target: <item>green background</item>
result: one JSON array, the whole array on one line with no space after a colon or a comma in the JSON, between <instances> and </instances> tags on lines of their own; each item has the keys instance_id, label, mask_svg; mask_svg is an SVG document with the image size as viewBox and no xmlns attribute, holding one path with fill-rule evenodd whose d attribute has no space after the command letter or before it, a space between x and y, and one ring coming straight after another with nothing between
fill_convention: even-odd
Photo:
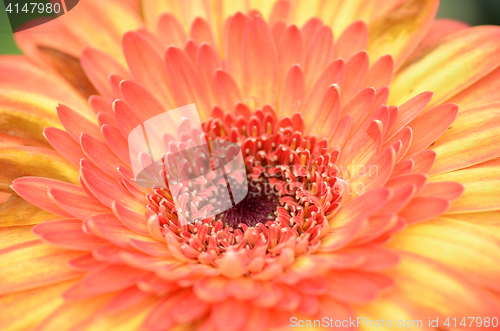
<instances>
[{"instance_id":1,"label":"green background","mask_svg":"<svg viewBox=\"0 0 500 331\"><path fill-rule=\"evenodd\" d=\"M467 22L472 25L493 24L500 25L500 0L441 0L441 5L438 13L438 17L455 18ZM20 53L13 40L11 29L9 25L8 20L3 1L0 0L0 54L5 54Z\"/></svg>"}]
</instances>

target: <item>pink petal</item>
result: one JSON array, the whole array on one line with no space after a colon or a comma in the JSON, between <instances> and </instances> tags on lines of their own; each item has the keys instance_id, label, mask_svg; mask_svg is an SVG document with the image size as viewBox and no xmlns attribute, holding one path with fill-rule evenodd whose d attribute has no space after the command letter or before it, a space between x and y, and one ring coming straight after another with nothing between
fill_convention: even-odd
<instances>
[{"instance_id":1,"label":"pink petal","mask_svg":"<svg viewBox=\"0 0 500 331\"><path fill-rule=\"evenodd\" d=\"M86 193L82 190L77 193L75 191L63 190L55 188L51 188L48 192L53 201L54 201L63 209L75 217L81 219L100 213L109 212L108 208L100 203L96 202L92 199L88 197Z\"/></svg>"},{"instance_id":2,"label":"pink petal","mask_svg":"<svg viewBox=\"0 0 500 331\"><path fill-rule=\"evenodd\" d=\"M280 112L279 110L281 116L291 116L295 113L302 103L304 99L305 95L305 84L304 75L300 66L297 64L291 67L286 77L283 90L282 95L280 106Z\"/></svg>"},{"instance_id":3,"label":"pink petal","mask_svg":"<svg viewBox=\"0 0 500 331\"><path fill-rule=\"evenodd\" d=\"M306 85L309 89L320 75L323 69L330 61L333 57L334 47L333 34L330 27L322 27L316 34L314 38L311 42L306 52L305 73Z\"/></svg>"},{"instance_id":4,"label":"pink petal","mask_svg":"<svg viewBox=\"0 0 500 331\"><path fill-rule=\"evenodd\" d=\"M368 42L368 27L364 21L359 20L350 24L342 33L338 39L335 46L335 51L334 58L341 57L348 60L355 54L360 51L366 49Z\"/></svg>"},{"instance_id":5,"label":"pink petal","mask_svg":"<svg viewBox=\"0 0 500 331\"><path fill-rule=\"evenodd\" d=\"M416 197L398 214L402 217L410 224L412 224L426 221L436 217L442 214L449 209L450 205L449 200L441 198L433 197L422 196L420 197Z\"/></svg>"},{"instance_id":6,"label":"pink petal","mask_svg":"<svg viewBox=\"0 0 500 331\"><path fill-rule=\"evenodd\" d=\"M69 161L75 165L78 166L81 158L84 158L85 156L79 144L76 143L68 133L62 130L56 128L48 127L43 130L44 135L51 145L55 149L64 157Z\"/></svg>"},{"instance_id":7,"label":"pink petal","mask_svg":"<svg viewBox=\"0 0 500 331\"><path fill-rule=\"evenodd\" d=\"M116 74L126 78L130 77L127 70L112 57L108 54L97 49L91 48L90 47L84 49L80 58L81 64L84 71L87 76L92 83L94 87L98 90L101 95L107 98L119 97L112 91L108 78L110 74Z\"/></svg>"},{"instance_id":8,"label":"pink petal","mask_svg":"<svg viewBox=\"0 0 500 331\"><path fill-rule=\"evenodd\" d=\"M150 92L167 109L173 108L173 101L168 87L167 78L165 74L165 64L161 57L147 39L137 32L131 31L125 34L122 41L124 53L134 81L140 84Z\"/></svg>"},{"instance_id":9,"label":"pink petal","mask_svg":"<svg viewBox=\"0 0 500 331\"><path fill-rule=\"evenodd\" d=\"M244 88L246 95L258 98L259 105L268 104L274 104L276 99L278 78L278 56L271 32L266 22L260 16L256 16L251 19L247 20L243 36L243 66Z\"/></svg>"},{"instance_id":10,"label":"pink petal","mask_svg":"<svg viewBox=\"0 0 500 331\"><path fill-rule=\"evenodd\" d=\"M157 33L159 39L163 42L165 46L173 45L177 47L182 47L185 43L188 38L186 33L179 22L175 16L169 13L163 13L158 20Z\"/></svg>"},{"instance_id":11,"label":"pink petal","mask_svg":"<svg viewBox=\"0 0 500 331\"><path fill-rule=\"evenodd\" d=\"M38 207L66 218L71 218L74 216L61 208L49 197L48 190L51 188L57 188L78 194L82 192L82 189L76 185L71 184L47 178L33 177L23 177L15 180L12 184L13 189L24 199Z\"/></svg>"},{"instance_id":12,"label":"pink petal","mask_svg":"<svg viewBox=\"0 0 500 331\"><path fill-rule=\"evenodd\" d=\"M368 54L364 50L359 52L354 55L348 60L346 64L346 68L345 81L342 87L342 100L345 102L349 101L351 97L361 89L366 79L369 67L369 61Z\"/></svg>"}]
</instances>

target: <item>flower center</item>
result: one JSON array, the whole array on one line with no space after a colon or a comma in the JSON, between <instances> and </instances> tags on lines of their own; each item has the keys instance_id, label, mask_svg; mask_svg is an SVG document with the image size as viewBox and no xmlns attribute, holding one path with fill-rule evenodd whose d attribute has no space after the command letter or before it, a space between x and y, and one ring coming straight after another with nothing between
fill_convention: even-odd
<instances>
[{"instance_id":1,"label":"flower center","mask_svg":"<svg viewBox=\"0 0 500 331\"><path fill-rule=\"evenodd\" d=\"M214 219L222 221L224 225L236 228L242 223L248 226L254 226L260 223L265 224L269 221L275 221L278 208L280 205L280 194L270 185L269 180L262 176L257 179L252 179L250 174L247 176L248 186L248 193L242 201L226 211L217 215Z\"/></svg>"},{"instance_id":2,"label":"flower center","mask_svg":"<svg viewBox=\"0 0 500 331\"><path fill-rule=\"evenodd\" d=\"M338 150L329 150L327 140L319 138L315 135L304 135L304 126L302 117L298 114L293 119L285 118L279 121L273 111L256 110L248 119L240 115L237 120L227 113L222 112L202 124L208 140L227 140L239 144L242 150L247 175L248 193L241 202L213 217L205 218L201 217L193 223L181 225L172 199L172 195L168 189L155 189L147 197L149 203L147 216L158 215L159 224L163 235L173 234L181 245L181 249L186 257L197 258L202 263L212 263L229 248L237 250L262 248L273 256L280 255L282 249L293 242L297 256L317 249L323 228L328 226L328 219L341 206L342 196L339 184L341 180L339 171L335 164L339 154ZM228 188L214 181L213 204L214 211L218 209L217 191ZM189 213L201 213L194 203Z\"/></svg>"}]
</instances>

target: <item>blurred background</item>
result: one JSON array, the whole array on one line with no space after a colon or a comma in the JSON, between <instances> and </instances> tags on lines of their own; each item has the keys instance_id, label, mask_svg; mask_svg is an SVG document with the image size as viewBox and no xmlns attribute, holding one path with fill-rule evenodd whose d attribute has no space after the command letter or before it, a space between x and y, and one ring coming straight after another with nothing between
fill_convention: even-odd
<instances>
[{"instance_id":1,"label":"blurred background","mask_svg":"<svg viewBox=\"0 0 500 331\"><path fill-rule=\"evenodd\" d=\"M467 22L472 25L485 25L489 24L500 25L500 0L441 0L440 8L437 16L443 18L452 18ZM0 1L0 54L4 54L21 53L13 41L11 30L8 23L8 20L3 1Z\"/></svg>"}]
</instances>

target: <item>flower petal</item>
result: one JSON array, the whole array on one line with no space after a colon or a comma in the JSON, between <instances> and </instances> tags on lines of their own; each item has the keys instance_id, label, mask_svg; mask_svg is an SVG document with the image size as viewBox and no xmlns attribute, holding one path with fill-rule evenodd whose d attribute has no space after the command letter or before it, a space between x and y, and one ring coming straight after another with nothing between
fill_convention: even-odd
<instances>
[{"instance_id":1,"label":"flower petal","mask_svg":"<svg viewBox=\"0 0 500 331\"><path fill-rule=\"evenodd\" d=\"M0 323L5 330L25 330L40 323L43 319L63 304L63 300L61 295L68 287L72 285L74 281L68 281L55 284L2 296L0 299L0 304L3 308L3 312L0 318Z\"/></svg>"},{"instance_id":2,"label":"flower petal","mask_svg":"<svg viewBox=\"0 0 500 331\"><path fill-rule=\"evenodd\" d=\"M424 57L399 71L393 80L389 104L399 104L415 95L427 90L433 91L436 95L429 106L437 105L463 90L495 69L498 65L498 54L500 50L500 27L492 26L480 26L462 30L452 35L441 43ZM466 62L467 66L459 65Z\"/></svg>"},{"instance_id":3,"label":"flower petal","mask_svg":"<svg viewBox=\"0 0 500 331\"><path fill-rule=\"evenodd\" d=\"M334 47L333 34L330 28L325 26L318 31L311 42L306 52L305 69L305 80L308 91L319 76L323 70L333 57Z\"/></svg>"},{"instance_id":4,"label":"flower petal","mask_svg":"<svg viewBox=\"0 0 500 331\"><path fill-rule=\"evenodd\" d=\"M52 127L48 127L43 130L44 135L51 145L55 149L64 157L69 161L75 165L79 167L80 160L85 157L85 155L82 150L79 144L74 141L70 135L66 132L62 130Z\"/></svg>"},{"instance_id":5,"label":"flower petal","mask_svg":"<svg viewBox=\"0 0 500 331\"><path fill-rule=\"evenodd\" d=\"M366 49L368 42L368 27L364 21L359 20L350 24L342 33L338 39L335 46L335 50L333 58L341 57L348 60L355 54L360 51Z\"/></svg>"},{"instance_id":6,"label":"flower petal","mask_svg":"<svg viewBox=\"0 0 500 331\"><path fill-rule=\"evenodd\" d=\"M14 179L24 176L39 176L61 180L73 183L78 183L78 175L76 167L61 157L57 152L42 148L30 147L21 147L0 148L0 163L2 170L0 177L0 190L5 192L14 193L10 186Z\"/></svg>"},{"instance_id":7,"label":"flower petal","mask_svg":"<svg viewBox=\"0 0 500 331\"><path fill-rule=\"evenodd\" d=\"M243 48L242 48L244 87L245 93L248 97L252 96L257 98L260 105L269 104L274 104L276 101L278 78L278 56L271 32L266 22L260 16L256 16L251 19L247 20L243 35Z\"/></svg>"},{"instance_id":8,"label":"flower petal","mask_svg":"<svg viewBox=\"0 0 500 331\"><path fill-rule=\"evenodd\" d=\"M140 212L144 212L145 210L144 206L127 190L120 186L104 181L98 177L88 169L82 167L80 170L83 181L93 194L105 205L110 208L112 207L112 203L115 201L132 210Z\"/></svg>"},{"instance_id":9,"label":"flower petal","mask_svg":"<svg viewBox=\"0 0 500 331\"><path fill-rule=\"evenodd\" d=\"M413 136L411 145L406 155L410 155L420 151L429 146L445 132L447 131L454 121L457 115L459 107L455 104L442 104L442 105L435 107L421 116L418 116L407 125L412 128Z\"/></svg>"},{"instance_id":10,"label":"flower petal","mask_svg":"<svg viewBox=\"0 0 500 331\"><path fill-rule=\"evenodd\" d=\"M500 270L498 260L500 256L500 247L498 238L492 235L489 230L470 222L466 222L446 217L438 219L411 227L396 236L389 246L415 253L443 263L459 271L465 276L469 277L481 284L489 286L494 290L500 289L497 280L500 276Z\"/></svg>"},{"instance_id":11,"label":"flower petal","mask_svg":"<svg viewBox=\"0 0 500 331\"><path fill-rule=\"evenodd\" d=\"M173 45L177 47L182 47L185 43L188 38L186 33L181 25L175 16L169 13L164 13L158 18L157 30L157 34L159 38L165 46Z\"/></svg>"},{"instance_id":12,"label":"flower petal","mask_svg":"<svg viewBox=\"0 0 500 331\"><path fill-rule=\"evenodd\" d=\"M436 153L436 159L432 168L429 174L436 174L463 168L491 160L500 157L500 151L497 147L500 142L500 126L482 129L473 122L470 129L466 129L467 134L456 138L450 141L442 143L437 142L431 147Z\"/></svg>"},{"instance_id":13,"label":"flower petal","mask_svg":"<svg viewBox=\"0 0 500 331\"><path fill-rule=\"evenodd\" d=\"M0 264L2 271L0 286L0 293L5 294L39 287L45 285L57 283L66 280L78 277L80 273L71 270L66 267L66 263L70 260L82 254L81 252L77 252L59 249L42 243L39 239L8 247L3 249L0 256Z\"/></svg>"},{"instance_id":14,"label":"flower petal","mask_svg":"<svg viewBox=\"0 0 500 331\"><path fill-rule=\"evenodd\" d=\"M131 31L125 34L122 39L123 49L131 74L135 82L139 83L157 98L167 110L175 107L169 89L165 72L166 69L165 64L161 57L147 39L137 32Z\"/></svg>"},{"instance_id":15,"label":"flower petal","mask_svg":"<svg viewBox=\"0 0 500 331\"><path fill-rule=\"evenodd\" d=\"M110 85L108 78L110 74L117 74L127 79L129 78L129 74L126 69L111 56L108 54L97 49L91 48L85 48L82 52L80 59L82 67L86 75L93 85L103 97L109 98L118 97L113 91Z\"/></svg>"},{"instance_id":16,"label":"flower petal","mask_svg":"<svg viewBox=\"0 0 500 331\"><path fill-rule=\"evenodd\" d=\"M390 54L394 57L396 69L400 67L406 59L414 50L430 28L438 9L439 4L439 0L411 0L404 2L389 13L373 23L369 27L369 38L368 52L372 58L377 59L386 54Z\"/></svg>"},{"instance_id":17,"label":"flower petal","mask_svg":"<svg viewBox=\"0 0 500 331\"><path fill-rule=\"evenodd\" d=\"M453 181L462 184L465 188L465 192L457 199L453 201L451 209L447 212L453 213L468 212L478 212L483 211L496 210L500 208L500 201L498 197L500 193L500 167L496 166L490 167L486 165L479 165L469 168L432 176L429 180L433 182L446 181Z\"/></svg>"}]
</instances>

